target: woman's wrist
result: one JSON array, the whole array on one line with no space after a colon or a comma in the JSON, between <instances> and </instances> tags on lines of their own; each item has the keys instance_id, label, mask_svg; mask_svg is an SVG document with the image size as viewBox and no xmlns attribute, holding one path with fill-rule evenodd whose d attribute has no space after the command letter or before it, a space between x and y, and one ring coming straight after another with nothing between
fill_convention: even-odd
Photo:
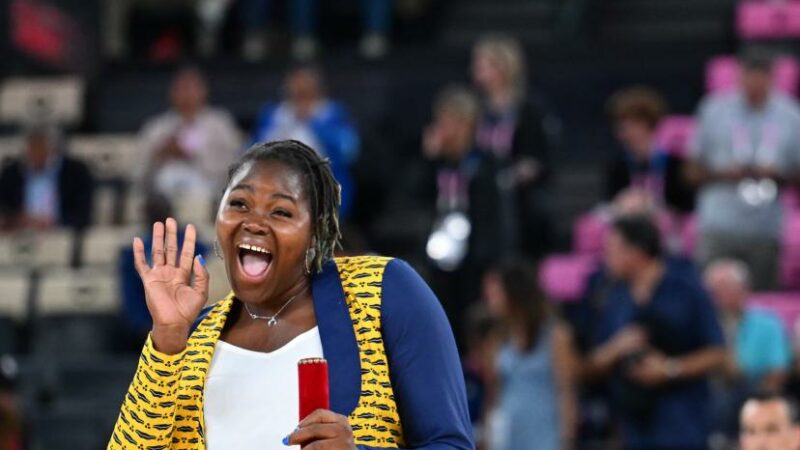
<instances>
[{"instance_id":1,"label":"woman's wrist","mask_svg":"<svg viewBox=\"0 0 800 450\"><path fill-rule=\"evenodd\" d=\"M181 353L186 347L189 331L183 327L161 326L154 325L151 331L151 338L154 349L159 352L170 355L175 355Z\"/></svg>"}]
</instances>

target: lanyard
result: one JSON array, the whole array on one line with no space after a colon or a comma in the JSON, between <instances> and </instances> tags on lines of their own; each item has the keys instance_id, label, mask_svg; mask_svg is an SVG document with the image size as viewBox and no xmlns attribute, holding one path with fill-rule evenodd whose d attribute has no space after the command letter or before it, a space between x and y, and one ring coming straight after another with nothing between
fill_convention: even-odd
<instances>
[{"instance_id":1,"label":"lanyard","mask_svg":"<svg viewBox=\"0 0 800 450\"><path fill-rule=\"evenodd\" d=\"M477 134L476 139L482 149L489 150L498 160L503 160L509 157L512 151L514 134L516 130L517 122L517 115L513 108L501 113L487 114L480 125Z\"/></svg>"},{"instance_id":2,"label":"lanyard","mask_svg":"<svg viewBox=\"0 0 800 450\"><path fill-rule=\"evenodd\" d=\"M467 210L469 206L469 183L480 162L477 158L477 154L473 151L455 166L442 166L437 172L437 209L440 211Z\"/></svg>"},{"instance_id":3,"label":"lanyard","mask_svg":"<svg viewBox=\"0 0 800 450\"><path fill-rule=\"evenodd\" d=\"M760 140L756 143L751 135L751 129L742 120L733 128L732 145L733 159L741 165L749 166L753 165L768 166L772 166L776 164L776 158L778 149L779 139L778 127L774 123L765 121L761 126Z\"/></svg>"},{"instance_id":4,"label":"lanyard","mask_svg":"<svg viewBox=\"0 0 800 450\"><path fill-rule=\"evenodd\" d=\"M635 188L649 193L655 201L661 202L663 197L667 159L665 154L653 148L647 166L643 167L635 161L633 157L627 156L627 161L631 180L630 185Z\"/></svg>"}]
</instances>

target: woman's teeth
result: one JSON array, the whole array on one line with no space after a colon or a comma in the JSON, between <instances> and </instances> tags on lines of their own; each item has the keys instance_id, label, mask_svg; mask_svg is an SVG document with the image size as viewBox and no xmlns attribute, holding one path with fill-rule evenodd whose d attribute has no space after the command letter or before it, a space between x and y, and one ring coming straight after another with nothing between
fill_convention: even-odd
<instances>
[{"instance_id":1,"label":"woman's teeth","mask_svg":"<svg viewBox=\"0 0 800 450\"><path fill-rule=\"evenodd\" d=\"M240 244L239 247L240 249L267 254L271 254L272 253L265 248L254 245L248 244Z\"/></svg>"}]
</instances>

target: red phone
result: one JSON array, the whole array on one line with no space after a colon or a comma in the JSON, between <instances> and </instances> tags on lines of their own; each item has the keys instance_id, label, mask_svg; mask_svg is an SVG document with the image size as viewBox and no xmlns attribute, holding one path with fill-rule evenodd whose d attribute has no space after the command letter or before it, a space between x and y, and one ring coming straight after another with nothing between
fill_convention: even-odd
<instances>
[{"instance_id":1,"label":"red phone","mask_svg":"<svg viewBox=\"0 0 800 450\"><path fill-rule=\"evenodd\" d=\"M328 369L327 361L323 358L308 358L298 361L299 397L299 420L301 421L315 410L320 409L330 409Z\"/></svg>"}]
</instances>

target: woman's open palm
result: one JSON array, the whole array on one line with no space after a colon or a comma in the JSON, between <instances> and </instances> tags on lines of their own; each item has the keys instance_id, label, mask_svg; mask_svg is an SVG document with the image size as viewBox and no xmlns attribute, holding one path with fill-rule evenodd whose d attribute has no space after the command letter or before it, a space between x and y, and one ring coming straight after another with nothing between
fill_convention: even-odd
<instances>
[{"instance_id":1,"label":"woman's open palm","mask_svg":"<svg viewBox=\"0 0 800 450\"><path fill-rule=\"evenodd\" d=\"M158 328L184 331L188 334L192 324L207 301L208 295L209 278L200 256L195 257L196 231L194 225L188 225L185 232L183 246L178 255L177 221L168 217L166 224L159 222L154 223L153 227L151 256L152 266L147 263L143 241L137 237L133 244L135 267L143 282L147 306L152 317L154 329ZM190 283L192 272L195 277L194 284Z\"/></svg>"}]
</instances>

